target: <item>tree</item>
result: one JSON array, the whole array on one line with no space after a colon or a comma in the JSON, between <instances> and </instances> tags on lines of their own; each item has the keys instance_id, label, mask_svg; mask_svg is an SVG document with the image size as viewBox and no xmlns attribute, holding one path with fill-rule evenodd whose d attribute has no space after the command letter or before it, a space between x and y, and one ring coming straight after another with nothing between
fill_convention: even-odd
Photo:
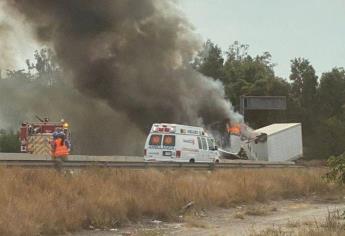
<instances>
[{"instance_id":1,"label":"tree","mask_svg":"<svg viewBox=\"0 0 345 236\"><path fill-rule=\"evenodd\" d=\"M31 75L29 72L25 72L25 70L21 69L23 70L9 70L5 71L7 72L6 78L8 79L15 80L22 80L20 81L28 80L33 77Z\"/></svg>"},{"instance_id":2,"label":"tree","mask_svg":"<svg viewBox=\"0 0 345 236\"><path fill-rule=\"evenodd\" d=\"M298 122L302 122L303 134L303 140L305 148L303 153L307 156L315 155L315 148L314 148L317 144L317 133L315 128L320 124L317 118L317 97L318 79L316 75L313 67L307 59L303 58L296 58L291 61L291 73L289 77L292 83L291 86L291 93L290 95L291 99L295 105L293 111L294 117Z\"/></svg>"},{"instance_id":3,"label":"tree","mask_svg":"<svg viewBox=\"0 0 345 236\"><path fill-rule=\"evenodd\" d=\"M317 87L318 83L314 68L307 59L301 58L296 58L291 61L291 70L290 79L292 82L292 95L300 100L302 107L306 108L310 108L314 107Z\"/></svg>"},{"instance_id":4,"label":"tree","mask_svg":"<svg viewBox=\"0 0 345 236\"><path fill-rule=\"evenodd\" d=\"M260 93L257 88L253 88L253 84L259 85L258 80L274 79L273 65L271 62L271 57L270 53L266 52L262 55L258 55L253 58L248 53L249 46L235 41L229 48L227 52L227 59L224 66L225 77L223 81L226 89L226 93L233 103L238 107L239 101L239 97L242 95L253 95L253 93Z\"/></svg>"},{"instance_id":5,"label":"tree","mask_svg":"<svg viewBox=\"0 0 345 236\"><path fill-rule=\"evenodd\" d=\"M235 41L229 48L227 52L227 58L224 67L225 76L223 82L225 86L227 96L228 96L237 109L239 108L239 100L241 95L256 95L260 96L271 95L288 95L290 87L288 83L282 79L275 76L273 69L275 65L271 61L272 58L270 52L265 52L261 55L257 55L253 58L248 52L249 46ZM250 123L253 127L260 127L276 121L286 120L285 116L286 116L285 112L269 111L248 111L246 114L246 121Z\"/></svg>"},{"instance_id":6,"label":"tree","mask_svg":"<svg viewBox=\"0 0 345 236\"><path fill-rule=\"evenodd\" d=\"M203 49L198 55L193 64L194 68L206 76L213 77L211 78L217 79L221 79L224 77L224 73L223 68L224 59L222 55L222 50L216 45L209 40L206 40L208 41L204 44Z\"/></svg>"},{"instance_id":7,"label":"tree","mask_svg":"<svg viewBox=\"0 0 345 236\"><path fill-rule=\"evenodd\" d=\"M313 67L307 59L301 58L296 58L291 61L291 70L290 79L292 83L291 95L299 105L301 111L299 112L297 111L295 112L301 114L301 119L303 123L305 130L308 134L311 132L316 121L315 116L317 102L316 101L317 89L318 83L318 79L316 75Z\"/></svg>"},{"instance_id":8,"label":"tree","mask_svg":"<svg viewBox=\"0 0 345 236\"><path fill-rule=\"evenodd\" d=\"M332 155L341 155L345 150L344 142L345 144L345 71L341 68L334 68L332 71L322 74L320 81L320 85L318 89L317 109L315 111L313 115L317 122L313 127L315 131L314 139L316 139L316 141L312 148L313 158L323 158Z\"/></svg>"},{"instance_id":9,"label":"tree","mask_svg":"<svg viewBox=\"0 0 345 236\"><path fill-rule=\"evenodd\" d=\"M320 85L318 91L318 107L320 112L320 116L324 118L335 116L339 115L339 114L343 113L345 102L345 72L343 68L333 68L331 72L323 73L320 80Z\"/></svg>"},{"instance_id":10,"label":"tree","mask_svg":"<svg viewBox=\"0 0 345 236\"><path fill-rule=\"evenodd\" d=\"M11 130L10 131L0 130L0 152L14 153L19 152L20 152L20 144L18 135L16 134Z\"/></svg>"},{"instance_id":11,"label":"tree","mask_svg":"<svg viewBox=\"0 0 345 236\"><path fill-rule=\"evenodd\" d=\"M28 58L26 62L29 72L35 69L37 72L37 78L42 81L46 81L50 87L51 86L57 81L57 80L60 74L60 68L58 64L56 55L55 54L51 49L44 48L40 50L41 51L36 50L34 55L35 59L35 62L31 62Z\"/></svg>"}]
</instances>

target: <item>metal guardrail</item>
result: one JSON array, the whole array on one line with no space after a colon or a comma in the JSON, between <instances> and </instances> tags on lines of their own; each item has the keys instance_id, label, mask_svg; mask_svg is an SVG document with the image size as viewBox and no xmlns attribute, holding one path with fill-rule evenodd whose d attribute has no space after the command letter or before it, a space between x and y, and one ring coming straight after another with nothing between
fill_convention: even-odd
<instances>
[{"instance_id":1,"label":"metal guardrail","mask_svg":"<svg viewBox=\"0 0 345 236\"><path fill-rule=\"evenodd\" d=\"M12 167L53 168L59 167L60 168L90 168L94 167L101 168L123 168L142 169L151 168L188 169L204 169L208 170L219 169L242 168L299 168L304 166L295 165L290 163L285 164L285 163L242 163L188 163L166 162L130 162L102 161L64 161L42 160L11 160L0 160L0 166Z\"/></svg>"},{"instance_id":2,"label":"metal guardrail","mask_svg":"<svg viewBox=\"0 0 345 236\"><path fill-rule=\"evenodd\" d=\"M240 160L223 160L219 163L191 163L169 162L144 162L144 158L139 156L97 156L75 155L70 155L66 161L53 161L50 156L35 155L22 153L0 153L0 166L11 167L49 168L53 168L57 167L64 168L90 168L94 167L105 168L130 168L134 169L157 168L164 169L162 168L171 169L175 168L184 169L202 169L206 170L219 169L242 168L294 168L303 167L305 166L296 165L292 162L272 162L262 161Z\"/></svg>"}]
</instances>

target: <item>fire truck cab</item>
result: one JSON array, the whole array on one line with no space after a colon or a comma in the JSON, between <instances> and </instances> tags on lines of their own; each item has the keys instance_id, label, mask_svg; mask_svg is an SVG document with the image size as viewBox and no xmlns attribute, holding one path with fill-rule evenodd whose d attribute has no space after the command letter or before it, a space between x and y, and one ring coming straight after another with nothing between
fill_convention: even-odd
<instances>
[{"instance_id":1,"label":"fire truck cab","mask_svg":"<svg viewBox=\"0 0 345 236\"><path fill-rule=\"evenodd\" d=\"M66 136L66 141L70 143L71 136L68 123L63 120L59 122L51 122L47 120L49 119L45 119L38 122L23 122L20 128L20 136L19 136L21 144L21 152L26 153L36 154L43 155L51 155L51 143L53 139L52 134L58 129L62 129Z\"/></svg>"},{"instance_id":2,"label":"fire truck cab","mask_svg":"<svg viewBox=\"0 0 345 236\"><path fill-rule=\"evenodd\" d=\"M197 162L206 162L210 163L215 162L219 162L219 155L217 150L217 146L215 146L215 140L211 136L207 134L203 128L183 125L160 123L158 124L153 124L145 144L144 155L144 161L159 161L182 162L188 162L192 163Z\"/></svg>"}]
</instances>

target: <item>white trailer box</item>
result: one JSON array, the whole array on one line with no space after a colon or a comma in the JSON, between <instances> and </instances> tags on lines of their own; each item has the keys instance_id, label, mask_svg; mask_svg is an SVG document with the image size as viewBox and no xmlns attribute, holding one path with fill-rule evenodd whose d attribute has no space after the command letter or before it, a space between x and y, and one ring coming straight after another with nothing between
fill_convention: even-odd
<instances>
[{"instance_id":1,"label":"white trailer box","mask_svg":"<svg viewBox=\"0 0 345 236\"><path fill-rule=\"evenodd\" d=\"M277 123L255 130L255 133L264 135L262 138L249 142L248 147L250 155L250 159L256 160L269 161L290 161L295 160L303 156L302 135L301 123ZM267 135L267 138L264 136Z\"/></svg>"}]
</instances>

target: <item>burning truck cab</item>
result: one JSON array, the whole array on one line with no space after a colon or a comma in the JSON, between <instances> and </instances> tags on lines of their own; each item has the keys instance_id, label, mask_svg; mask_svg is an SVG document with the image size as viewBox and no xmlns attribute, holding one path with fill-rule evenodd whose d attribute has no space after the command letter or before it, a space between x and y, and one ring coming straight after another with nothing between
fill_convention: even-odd
<instances>
[{"instance_id":1,"label":"burning truck cab","mask_svg":"<svg viewBox=\"0 0 345 236\"><path fill-rule=\"evenodd\" d=\"M243 143L247 140L255 137L255 135L247 125L243 123L231 121L230 119L226 119L222 121L214 123L208 126L208 130L210 131L215 138L219 147L219 152L223 158L232 159L246 159L248 158L242 147Z\"/></svg>"}]
</instances>

